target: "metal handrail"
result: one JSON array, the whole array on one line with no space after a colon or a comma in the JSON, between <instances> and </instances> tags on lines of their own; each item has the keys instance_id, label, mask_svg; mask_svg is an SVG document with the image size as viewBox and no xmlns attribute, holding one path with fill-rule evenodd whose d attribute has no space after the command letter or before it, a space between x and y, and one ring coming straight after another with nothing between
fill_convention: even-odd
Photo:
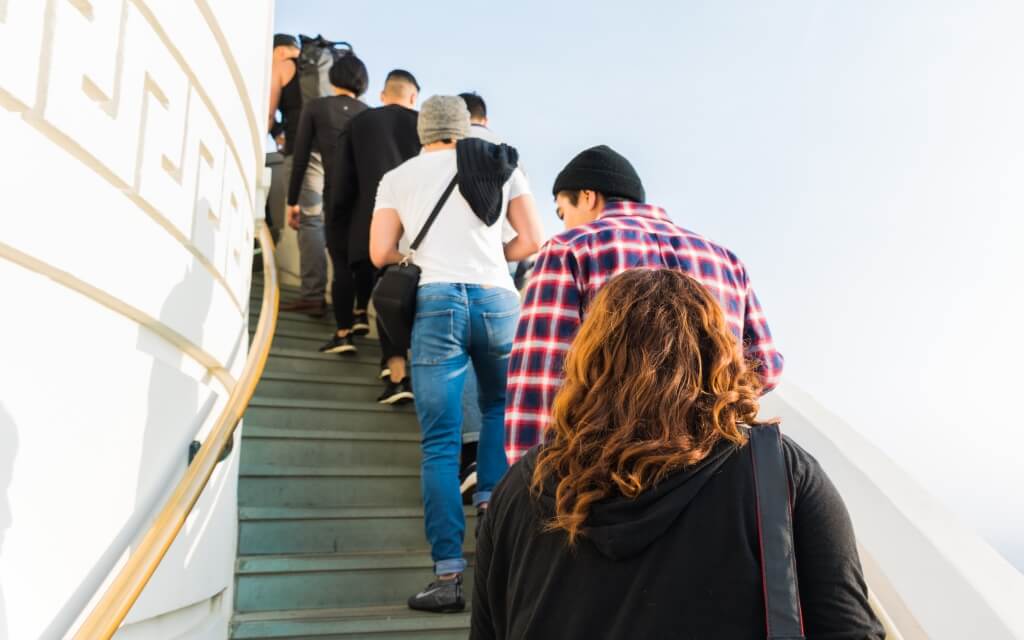
<instances>
[{"instance_id":1,"label":"metal handrail","mask_svg":"<svg viewBox=\"0 0 1024 640\"><path fill-rule=\"evenodd\" d=\"M108 639L112 637L140 595L178 534L209 480L225 446L233 440L234 431L248 405L266 363L276 326L279 297L279 291L273 241L269 229L261 224L258 234L265 280L261 313L241 377L231 392L227 404L214 425L209 436L189 466L185 474L124 566L74 635L75 640Z\"/></svg>"}]
</instances>

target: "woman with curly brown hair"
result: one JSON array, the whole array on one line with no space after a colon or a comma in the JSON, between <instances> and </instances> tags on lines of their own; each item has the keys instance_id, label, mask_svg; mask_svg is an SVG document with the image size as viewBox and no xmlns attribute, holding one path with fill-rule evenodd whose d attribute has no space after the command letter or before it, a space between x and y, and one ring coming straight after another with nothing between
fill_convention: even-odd
<instances>
[{"instance_id":1,"label":"woman with curly brown hair","mask_svg":"<svg viewBox=\"0 0 1024 640\"><path fill-rule=\"evenodd\" d=\"M775 428L756 426L760 381L747 364L717 302L696 280L673 270L631 270L611 280L597 296L566 358L565 381L555 401L547 439L513 467L495 491L477 543L472 639L573 638L686 638L718 640L783 637L778 629L767 630L768 592L777 585L767 563L763 573L762 497L786 505L785 488L768 497L751 460L748 441ZM842 500L814 458L784 437L777 455L781 488L788 479L792 546L788 551L796 567L792 577L796 631L785 637L832 640L877 639L885 635L870 608L851 524Z\"/></svg>"}]
</instances>

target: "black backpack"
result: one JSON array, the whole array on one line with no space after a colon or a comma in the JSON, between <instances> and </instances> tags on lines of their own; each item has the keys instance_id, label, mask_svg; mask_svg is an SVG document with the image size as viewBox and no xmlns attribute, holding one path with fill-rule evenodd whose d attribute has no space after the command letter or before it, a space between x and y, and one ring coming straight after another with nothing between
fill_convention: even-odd
<instances>
[{"instance_id":1,"label":"black backpack","mask_svg":"<svg viewBox=\"0 0 1024 640\"><path fill-rule=\"evenodd\" d=\"M300 88L303 104L315 98L333 95L332 86L329 80L329 70L337 59L352 52L352 48L349 43L342 41L328 41L320 34L315 37L300 35L301 51L297 61Z\"/></svg>"}]
</instances>

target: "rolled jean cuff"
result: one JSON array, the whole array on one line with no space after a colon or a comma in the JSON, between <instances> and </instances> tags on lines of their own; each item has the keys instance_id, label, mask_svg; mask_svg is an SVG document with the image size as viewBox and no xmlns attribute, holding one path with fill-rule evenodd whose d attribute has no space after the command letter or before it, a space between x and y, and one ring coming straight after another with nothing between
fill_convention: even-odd
<instances>
[{"instance_id":1,"label":"rolled jean cuff","mask_svg":"<svg viewBox=\"0 0 1024 640\"><path fill-rule=\"evenodd\" d=\"M435 563L434 572L437 576L452 574L460 574L464 572L467 566L467 561L463 558L453 558L439 561Z\"/></svg>"},{"instance_id":2,"label":"rolled jean cuff","mask_svg":"<svg viewBox=\"0 0 1024 640\"><path fill-rule=\"evenodd\" d=\"M473 495L473 506L478 507L482 504L490 502L492 491L482 491L480 492L475 492Z\"/></svg>"}]
</instances>

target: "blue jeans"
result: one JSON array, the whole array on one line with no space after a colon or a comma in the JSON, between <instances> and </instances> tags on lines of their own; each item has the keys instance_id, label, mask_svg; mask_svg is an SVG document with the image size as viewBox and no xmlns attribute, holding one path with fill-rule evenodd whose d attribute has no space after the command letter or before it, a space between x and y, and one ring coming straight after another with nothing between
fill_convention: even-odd
<instances>
[{"instance_id":1,"label":"blue jeans","mask_svg":"<svg viewBox=\"0 0 1024 640\"><path fill-rule=\"evenodd\" d=\"M489 502L491 491L508 468L504 447L504 414L508 359L519 314L519 296L511 290L475 285L436 283L421 286L418 292L416 316L412 334L411 354L412 384L422 436L422 490L424 502L426 535L431 547L436 575L462 572L466 565L462 550L465 522L458 477L461 442L463 388L468 365L471 360L480 386L478 396L482 420L477 462L478 482L473 504Z\"/></svg>"},{"instance_id":2,"label":"blue jeans","mask_svg":"<svg viewBox=\"0 0 1024 640\"><path fill-rule=\"evenodd\" d=\"M463 419L462 438L463 444L479 442L482 418L478 400L478 387L472 361L467 365L462 402Z\"/></svg>"}]
</instances>

